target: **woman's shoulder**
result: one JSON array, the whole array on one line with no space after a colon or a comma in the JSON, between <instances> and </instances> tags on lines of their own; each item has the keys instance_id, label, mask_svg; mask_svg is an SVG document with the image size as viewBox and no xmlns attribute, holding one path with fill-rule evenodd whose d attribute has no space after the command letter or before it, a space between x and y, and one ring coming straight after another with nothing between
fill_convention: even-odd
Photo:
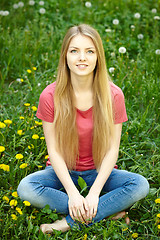
<instances>
[{"instance_id":1,"label":"woman's shoulder","mask_svg":"<svg viewBox=\"0 0 160 240\"><path fill-rule=\"evenodd\" d=\"M42 91L41 95L48 95L48 94L53 96L55 90L56 84L56 82L54 82L50 84Z\"/></svg>"},{"instance_id":2,"label":"woman's shoulder","mask_svg":"<svg viewBox=\"0 0 160 240\"><path fill-rule=\"evenodd\" d=\"M120 87L117 86L117 85L110 81L109 83L110 83L111 92L113 96L119 95L123 95L123 93Z\"/></svg>"}]
</instances>

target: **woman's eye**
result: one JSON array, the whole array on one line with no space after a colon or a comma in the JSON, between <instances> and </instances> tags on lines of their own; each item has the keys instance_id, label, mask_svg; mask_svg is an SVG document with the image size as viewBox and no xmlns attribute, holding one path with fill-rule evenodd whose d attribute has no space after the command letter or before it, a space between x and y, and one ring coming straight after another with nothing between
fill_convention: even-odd
<instances>
[{"instance_id":1,"label":"woman's eye","mask_svg":"<svg viewBox=\"0 0 160 240\"><path fill-rule=\"evenodd\" d=\"M88 53L94 53L94 51L90 50L88 50Z\"/></svg>"},{"instance_id":2,"label":"woman's eye","mask_svg":"<svg viewBox=\"0 0 160 240\"><path fill-rule=\"evenodd\" d=\"M71 50L71 53L77 53L77 50Z\"/></svg>"}]
</instances>

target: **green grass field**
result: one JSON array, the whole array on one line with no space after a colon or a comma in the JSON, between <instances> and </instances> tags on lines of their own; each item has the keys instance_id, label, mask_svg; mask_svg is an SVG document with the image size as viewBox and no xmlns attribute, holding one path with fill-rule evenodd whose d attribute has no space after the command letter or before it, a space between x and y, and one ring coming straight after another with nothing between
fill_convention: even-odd
<instances>
[{"instance_id":1,"label":"green grass field","mask_svg":"<svg viewBox=\"0 0 160 240\"><path fill-rule=\"evenodd\" d=\"M1 184L0 197L0 238L4 240L20 239L24 240L51 239L81 240L108 239L129 240L133 239L156 240L160 239L160 135L159 115L160 111L160 0L93 0L88 3L83 0L58 0L35 1L0 0L0 7L0 180ZM61 216L47 208L40 210L21 202L16 192L17 187L21 179L29 173L43 169L45 165L47 152L41 123L35 116L40 94L45 87L55 80L62 39L67 29L71 26L80 23L88 23L97 29L102 38L105 50L107 67L113 80L124 92L128 117L128 122L124 123L118 163L119 169L124 169L141 174L147 178L150 184L150 192L148 196L128 209L131 225L126 225L124 219L116 221L108 219L95 224L89 228L84 227L82 231L74 229L66 233L56 231L51 235L44 236L39 230L39 225L46 222L50 223ZM119 51L120 47L126 48L125 54Z\"/></svg>"}]
</instances>

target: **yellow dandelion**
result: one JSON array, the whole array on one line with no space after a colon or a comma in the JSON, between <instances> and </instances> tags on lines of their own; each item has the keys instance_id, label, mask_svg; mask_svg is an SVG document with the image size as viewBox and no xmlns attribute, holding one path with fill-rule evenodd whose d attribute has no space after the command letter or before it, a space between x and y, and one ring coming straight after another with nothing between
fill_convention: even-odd
<instances>
[{"instance_id":1,"label":"yellow dandelion","mask_svg":"<svg viewBox=\"0 0 160 240\"><path fill-rule=\"evenodd\" d=\"M16 191L12 193L12 196L16 198L18 197L18 195Z\"/></svg>"},{"instance_id":2,"label":"yellow dandelion","mask_svg":"<svg viewBox=\"0 0 160 240\"><path fill-rule=\"evenodd\" d=\"M19 130L18 129L17 134L21 136L23 133L23 131L22 130Z\"/></svg>"},{"instance_id":3,"label":"yellow dandelion","mask_svg":"<svg viewBox=\"0 0 160 240\"><path fill-rule=\"evenodd\" d=\"M0 122L0 128L5 128L7 126L2 122Z\"/></svg>"},{"instance_id":4,"label":"yellow dandelion","mask_svg":"<svg viewBox=\"0 0 160 240\"><path fill-rule=\"evenodd\" d=\"M29 69L27 69L27 72L29 73L33 72Z\"/></svg>"},{"instance_id":5,"label":"yellow dandelion","mask_svg":"<svg viewBox=\"0 0 160 240\"><path fill-rule=\"evenodd\" d=\"M22 169L26 168L28 165L27 163L24 163L20 165L19 168Z\"/></svg>"},{"instance_id":6,"label":"yellow dandelion","mask_svg":"<svg viewBox=\"0 0 160 240\"><path fill-rule=\"evenodd\" d=\"M42 168L44 166L38 165L38 168Z\"/></svg>"},{"instance_id":7,"label":"yellow dandelion","mask_svg":"<svg viewBox=\"0 0 160 240\"><path fill-rule=\"evenodd\" d=\"M13 220L17 220L17 216L15 214L11 214L11 216Z\"/></svg>"},{"instance_id":8,"label":"yellow dandelion","mask_svg":"<svg viewBox=\"0 0 160 240\"><path fill-rule=\"evenodd\" d=\"M5 147L4 146L0 146L0 153L4 151L5 151Z\"/></svg>"},{"instance_id":9,"label":"yellow dandelion","mask_svg":"<svg viewBox=\"0 0 160 240\"><path fill-rule=\"evenodd\" d=\"M21 208L17 207L16 206L16 210L21 216L23 214Z\"/></svg>"},{"instance_id":10,"label":"yellow dandelion","mask_svg":"<svg viewBox=\"0 0 160 240\"><path fill-rule=\"evenodd\" d=\"M4 120L4 122L6 125L10 125L12 122L12 120L6 119L8 120Z\"/></svg>"},{"instance_id":11,"label":"yellow dandelion","mask_svg":"<svg viewBox=\"0 0 160 240\"><path fill-rule=\"evenodd\" d=\"M43 140L46 138L44 137L39 138L42 140Z\"/></svg>"},{"instance_id":12,"label":"yellow dandelion","mask_svg":"<svg viewBox=\"0 0 160 240\"><path fill-rule=\"evenodd\" d=\"M16 159L21 160L19 159L23 159L23 155L21 154L17 154L16 157Z\"/></svg>"},{"instance_id":13,"label":"yellow dandelion","mask_svg":"<svg viewBox=\"0 0 160 240\"><path fill-rule=\"evenodd\" d=\"M40 126L41 124L42 126L42 122L36 121L35 122L36 124Z\"/></svg>"},{"instance_id":14,"label":"yellow dandelion","mask_svg":"<svg viewBox=\"0 0 160 240\"><path fill-rule=\"evenodd\" d=\"M26 206L30 206L32 204L28 201L23 201L24 205Z\"/></svg>"},{"instance_id":15,"label":"yellow dandelion","mask_svg":"<svg viewBox=\"0 0 160 240\"><path fill-rule=\"evenodd\" d=\"M133 233L132 235L132 239L133 237L134 239L138 237L138 233Z\"/></svg>"},{"instance_id":16,"label":"yellow dandelion","mask_svg":"<svg viewBox=\"0 0 160 240\"><path fill-rule=\"evenodd\" d=\"M24 117L22 116L18 117L22 120L24 120Z\"/></svg>"},{"instance_id":17,"label":"yellow dandelion","mask_svg":"<svg viewBox=\"0 0 160 240\"><path fill-rule=\"evenodd\" d=\"M9 206L17 206L17 200L13 199L12 199L9 204L11 205Z\"/></svg>"},{"instance_id":18,"label":"yellow dandelion","mask_svg":"<svg viewBox=\"0 0 160 240\"><path fill-rule=\"evenodd\" d=\"M123 228L122 231L127 231L129 229L127 228Z\"/></svg>"},{"instance_id":19,"label":"yellow dandelion","mask_svg":"<svg viewBox=\"0 0 160 240\"><path fill-rule=\"evenodd\" d=\"M25 81L21 78L20 81L23 82Z\"/></svg>"},{"instance_id":20,"label":"yellow dandelion","mask_svg":"<svg viewBox=\"0 0 160 240\"><path fill-rule=\"evenodd\" d=\"M159 214L158 212L157 217L160 218L160 213Z\"/></svg>"},{"instance_id":21,"label":"yellow dandelion","mask_svg":"<svg viewBox=\"0 0 160 240\"><path fill-rule=\"evenodd\" d=\"M37 111L37 107L35 106L33 106L31 107L33 111Z\"/></svg>"},{"instance_id":22,"label":"yellow dandelion","mask_svg":"<svg viewBox=\"0 0 160 240\"><path fill-rule=\"evenodd\" d=\"M34 145L32 144L30 145L28 145L28 149L31 149L29 150L34 149Z\"/></svg>"},{"instance_id":23,"label":"yellow dandelion","mask_svg":"<svg viewBox=\"0 0 160 240\"><path fill-rule=\"evenodd\" d=\"M33 134L35 135L32 135L32 139L36 139L34 140L39 139L39 136L37 134Z\"/></svg>"},{"instance_id":24,"label":"yellow dandelion","mask_svg":"<svg viewBox=\"0 0 160 240\"><path fill-rule=\"evenodd\" d=\"M9 165L4 164L0 164L0 169L1 169L5 171L9 171L10 169Z\"/></svg>"},{"instance_id":25,"label":"yellow dandelion","mask_svg":"<svg viewBox=\"0 0 160 240\"><path fill-rule=\"evenodd\" d=\"M8 204L9 202L9 198L7 196L3 196L3 200L7 202Z\"/></svg>"},{"instance_id":26,"label":"yellow dandelion","mask_svg":"<svg viewBox=\"0 0 160 240\"><path fill-rule=\"evenodd\" d=\"M157 229L160 229L160 225L156 226L159 228Z\"/></svg>"},{"instance_id":27,"label":"yellow dandelion","mask_svg":"<svg viewBox=\"0 0 160 240\"><path fill-rule=\"evenodd\" d=\"M36 71L38 69L35 67L33 67L33 70Z\"/></svg>"},{"instance_id":28,"label":"yellow dandelion","mask_svg":"<svg viewBox=\"0 0 160 240\"><path fill-rule=\"evenodd\" d=\"M45 159L48 159L49 157L49 155L47 155L46 154Z\"/></svg>"},{"instance_id":29,"label":"yellow dandelion","mask_svg":"<svg viewBox=\"0 0 160 240\"><path fill-rule=\"evenodd\" d=\"M24 103L24 106L29 107L30 105L30 103Z\"/></svg>"},{"instance_id":30,"label":"yellow dandelion","mask_svg":"<svg viewBox=\"0 0 160 240\"><path fill-rule=\"evenodd\" d=\"M155 201L155 203L160 203L160 198L157 198Z\"/></svg>"},{"instance_id":31,"label":"yellow dandelion","mask_svg":"<svg viewBox=\"0 0 160 240\"><path fill-rule=\"evenodd\" d=\"M87 234L85 234L83 240L86 240L87 238Z\"/></svg>"}]
</instances>

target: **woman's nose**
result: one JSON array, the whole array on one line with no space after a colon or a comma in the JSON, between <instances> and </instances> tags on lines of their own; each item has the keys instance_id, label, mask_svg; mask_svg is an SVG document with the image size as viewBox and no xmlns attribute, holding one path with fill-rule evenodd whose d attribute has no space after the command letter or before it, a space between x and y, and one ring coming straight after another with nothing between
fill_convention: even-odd
<instances>
[{"instance_id":1,"label":"woman's nose","mask_svg":"<svg viewBox=\"0 0 160 240\"><path fill-rule=\"evenodd\" d=\"M79 55L79 59L82 61L86 60L86 57L85 52L80 52Z\"/></svg>"}]
</instances>

